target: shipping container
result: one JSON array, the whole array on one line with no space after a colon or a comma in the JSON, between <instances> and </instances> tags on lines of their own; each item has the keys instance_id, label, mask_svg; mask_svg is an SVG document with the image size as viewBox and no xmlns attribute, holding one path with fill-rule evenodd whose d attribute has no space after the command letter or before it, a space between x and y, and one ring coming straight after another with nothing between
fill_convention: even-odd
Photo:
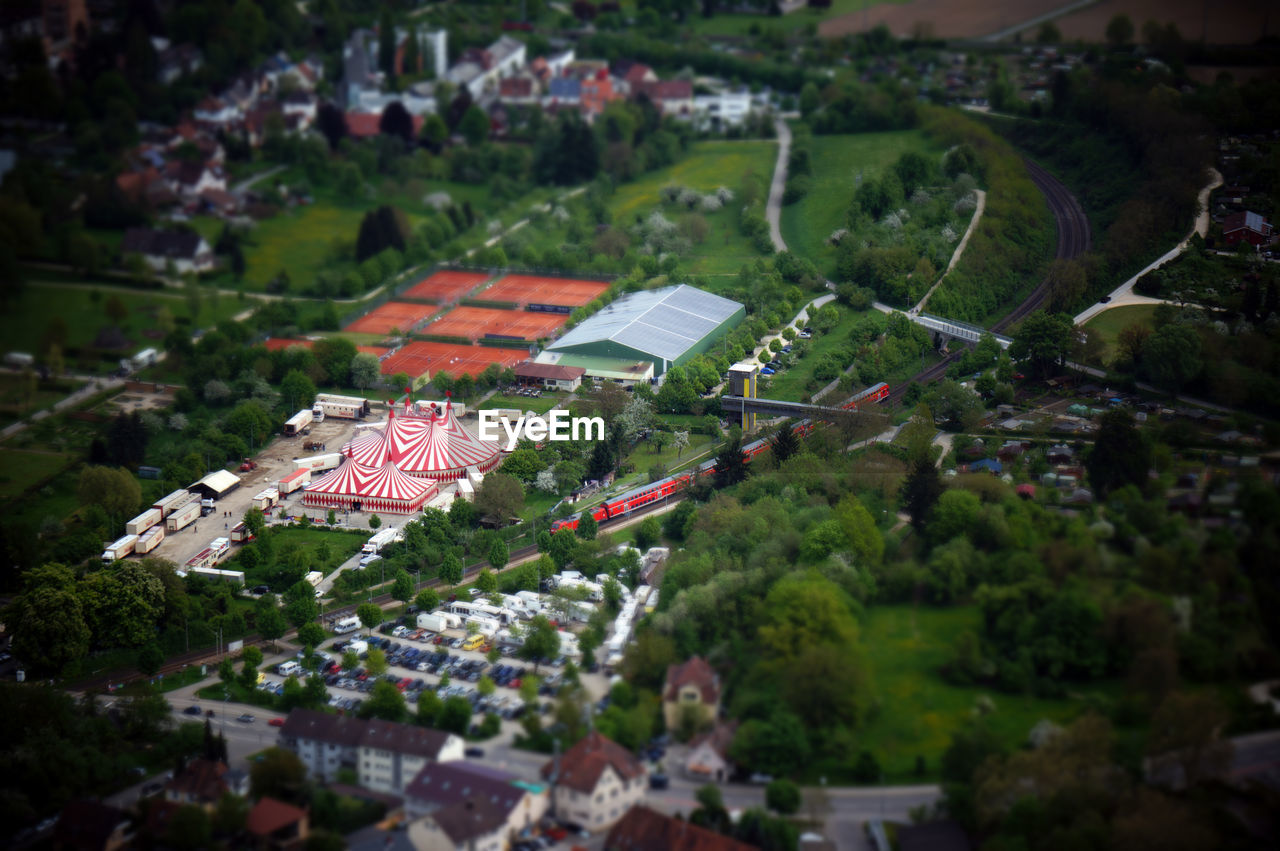
<instances>
[{"instance_id":1,"label":"shipping container","mask_svg":"<svg viewBox=\"0 0 1280 851\"><path fill-rule=\"evenodd\" d=\"M134 552L139 537L134 534L129 534L108 545L102 555L103 564L109 564L122 559Z\"/></svg>"},{"instance_id":2,"label":"shipping container","mask_svg":"<svg viewBox=\"0 0 1280 851\"><path fill-rule=\"evenodd\" d=\"M171 532L176 532L191 524L201 516L201 506L197 498L184 507L176 511L166 519L166 531Z\"/></svg>"},{"instance_id":3,"label":"shipping container","mask_svg":"<svg viewBox=\"0 0 1280 851\"><path fill-rule=\"evenodd\" d=\"M186 490L182 489L173 492L154 503L152 507L158 509L162 512L163 516L167 517L180 502L191 494Z\"/></svg>"},{"instance_id":4,"label":"shipping container","mask_svg":"<svg viewBox=\"0 0 1280 851\"><path fill-rule=\"evenodd\" d=\"M332 469L340 465L343 455L336 452L293 459L294 470L307 470L315 472Z\"/></svg>"},{"instance_id":5,"label":"shipping container","mask_svg":"<svg viewBox=\"0 0 1280 851\"><path fill-rule=\"evenodd\" d=\"M155 549L164 539L166 535L165 529L163 525L157 525L152 527L140 536L135 552L139 554L145 554Z\"/></svg>"},{"instance_id":6,"label":"shipping container","mask_svg":"<svg viewBox=\"0 0 1280 851\"><path fill-rule=\"evenodd\" d=\"M302 488L306 485L310 483L311 470L306 468L301 469L297 469L293 472L280 479L277 484L277 490L279 494L286 495Z\"/></svg>"},{"instance_id":7,"label":"shipping container","mask_svg":"<svg viewBox=\"0 0 1280 851\"><path fill-rule=\"evenodd\" d=\"M284 423L284 432L285 436L296 436L312 423L313 415L311 409L304 409L299 411Z\"/></svg>"},{"instance_id":8,"label":"shipping container","mask_svg":"<svg viewBox=\"0 0 1280 851\"><path fill-rule=\"evenodd\" d=\"M350 397L331 394L318 394L313 407L313 412L317 407L325 416L348 419L362 419L370 413L370 403L365 399L357 397Z\"/></svg>"},{"instance_id":9,"label":"shipping container","mask_svg":"<svg viewBox=\"0 0 1280 851\"><path fill-rule=\"evenodd\" d=\"M159 509L151 508L126 523L126 530L128 534L139 535L146 531L160 522L163 518L163 514Z\"/></svg>"}]
</instances>

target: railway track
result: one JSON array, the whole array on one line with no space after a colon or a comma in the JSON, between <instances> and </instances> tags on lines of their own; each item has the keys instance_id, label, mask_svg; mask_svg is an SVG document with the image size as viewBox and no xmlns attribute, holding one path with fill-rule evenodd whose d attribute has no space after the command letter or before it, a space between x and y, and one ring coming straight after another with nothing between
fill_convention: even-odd
<instances>
[{"instance_id":1,"label":"railway track","mask_svg":"<svg viewBox=\"0 0 1280 851\"><path fill-rule=\"evenodd\" d=\"M1091 244L1088 220L1079 202L1063 184L1042 167L1030 159L1024 158L1024 163L1033 182L1044 195L1055 220L1058 237L1055 259L1074 259L1086 252ZM1007 315L992 325L991 330L1000 333L1043 306L1049 295L1049 282L1046 277L1028 296L1023 302Z\"/></svg>"},{"instance_id":2,"label":"railway track","mask_svg":"<svg viewBox=\"0 0 1280 851\"><path fill-rule=\"evenodd\" d=\"M1088 250L1091 244L1088 220L1079 202L1064 185L1051 174L1032 160L1024 158L1024 163L1033 182L1043 194L1054 218L1058 236L1055 259L1074 259ZM991 326L992 332L1001 333L1041 307L1049 296L1049 282L1047 278L1036 286L1023 302ZM886 399L886 403L894 403L900 400L911 384L932 382L944 376L948 365L959 356L958 352L896 386Z\"/></svg>"}]
</instances>

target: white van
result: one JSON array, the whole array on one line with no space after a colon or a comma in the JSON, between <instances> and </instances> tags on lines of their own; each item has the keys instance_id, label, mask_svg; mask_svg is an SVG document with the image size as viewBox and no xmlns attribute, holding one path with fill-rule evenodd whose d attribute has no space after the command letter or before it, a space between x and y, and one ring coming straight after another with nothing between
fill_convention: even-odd
<instances>
[{"instance_id":1,"label":"white van","mask_svg":"<svg viewBox=\"0 0 1280 851\"><path fill-rule=\"evenodd\" d=\"M277 673L284 677L301 675L303 671L301 665L294 661L287 661L277 665Z\"/></svg>"},{"instance_id":2,"label":"white van","mask_svg":"<svg viewBox=\"0 0 1280 851\"><path fill-rule=\"evenodd\" d=\"M350 616L340 620L335 624L334 631L339 634L344 634L356 631L361 627L361 622L359 618L355 616Z\"/></svg>"}]
</instances>

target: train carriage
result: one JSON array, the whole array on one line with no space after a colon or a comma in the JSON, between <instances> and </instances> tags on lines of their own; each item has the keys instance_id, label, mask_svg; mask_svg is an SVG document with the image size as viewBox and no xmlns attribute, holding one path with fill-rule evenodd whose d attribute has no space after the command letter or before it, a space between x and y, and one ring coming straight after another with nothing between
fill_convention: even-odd
<instances>
[{"instance_id":1,"label":"train carriage","mask_svg":"<svg viewBox=\"0 0 1280 851\"><path fill-rule=\"evenodd\" d=\"M640 487L611 498L590 510L593 517L600 522L624 516L648 504L665 499L690 486L695 476L686 471ZM858 393L842 407L856 410L860 405L880 402L888 398L890 389L887 383L881 382ZM743 446L742 451L748 462L770 446L771 438L761 437ZM553 533L562 529L576 530L583 512L578 512L568 517L554 521L550 528ZM696 467L696 478L700 480L714 473L716 465L715 460L708 460ZM800 436L806 436L813 431L815 424L811 419L804 419L795 424L793 431Z\"/></svg>"}]
</instances>

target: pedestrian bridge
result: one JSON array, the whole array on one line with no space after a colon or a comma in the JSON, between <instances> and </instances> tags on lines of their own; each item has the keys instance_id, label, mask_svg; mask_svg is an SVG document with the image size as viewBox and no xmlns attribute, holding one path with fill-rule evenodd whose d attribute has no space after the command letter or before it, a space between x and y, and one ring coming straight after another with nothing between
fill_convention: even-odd
<instances>
[{"instance_id":1,"label":"pedestrian bridge","mask_svg":"<svg viewBox=\"0 0 1280 851\"><path fill-rule=\"evenodd\" d=\"M1003 350L1008 348L1012 342L1011 338L992 332L984 328L955 320L945 319L925 313L910 316L912 321L928 330L933 334L948 339L954 339L969 343L976 344L984 334L991 334Z\"/></svg>"}]
</instances>

